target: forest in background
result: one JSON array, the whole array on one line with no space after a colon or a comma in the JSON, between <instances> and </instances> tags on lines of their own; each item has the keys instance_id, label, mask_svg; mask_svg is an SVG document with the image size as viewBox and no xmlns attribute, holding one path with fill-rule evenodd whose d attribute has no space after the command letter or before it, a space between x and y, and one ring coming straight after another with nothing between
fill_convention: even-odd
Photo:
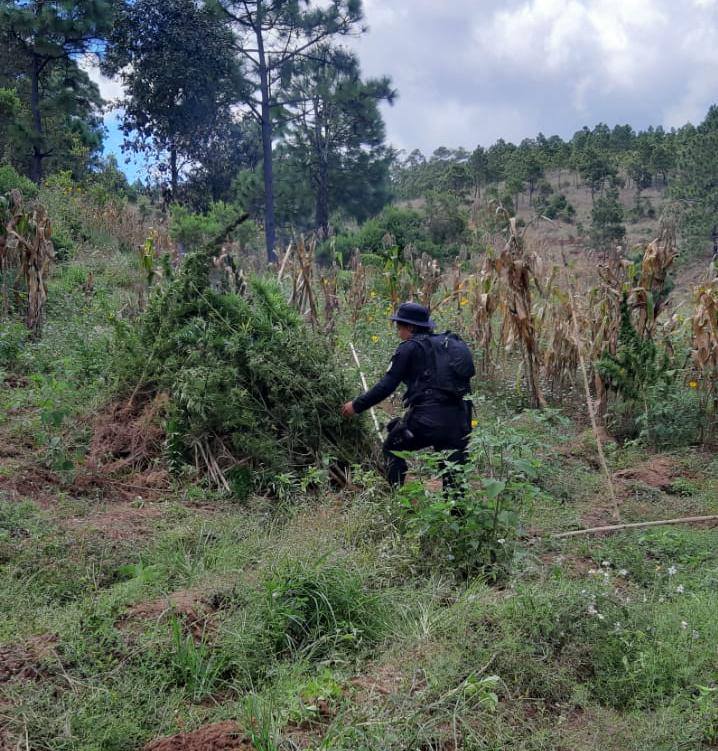
<instances>
[{"instance_id":1,"label":"forest in background","mask_svg":"<svg viewBox=\"0 0 718 751\"><path fill-rule=\"evenodd\" d=\"M606 247L625 238L625 224L656 216L656 208L645 192L656 188L680 207L680 247L694 256L708 250L718 208L718 194L713 180L718 113L713 107L702 123L668 131L656 126L638 132L629 125L584 127L568 139L540 134L514 145L503 140L471 149L439 147L430 155L396 152L386 140L380 105L393 104L398 95L389 78L364 79L358 58L345 44L346 36L363 33L360 2L336 0L320 11L296 2L196 2L189 0L123 2L6 2L0 6L0 56L0 156L4 165L3 191L61 173L77 182L97 185L109 194L135 200L144 195L173 205L181 223L191 213L195 224L234 205L251 213L270 258L298 232L316 232L321 239L335 237L340 250L377 251L386 232L400 235L436 256L449 256L476 242L477 206L500 205L528 220L537 215L568 223L575 221L576 207L566 198L566 187L582 185L591 196L591 212L578 229L592 247ZM141 154L147 165L147 181L129 186L114 157L101 157L106 106L86 71L86 59L123 82L124 98L111 104L119 111L127 154ZM405 212L381 211L397 201ZM422 199L411 214L405 203Z\"/></svg>"}]
</instances>

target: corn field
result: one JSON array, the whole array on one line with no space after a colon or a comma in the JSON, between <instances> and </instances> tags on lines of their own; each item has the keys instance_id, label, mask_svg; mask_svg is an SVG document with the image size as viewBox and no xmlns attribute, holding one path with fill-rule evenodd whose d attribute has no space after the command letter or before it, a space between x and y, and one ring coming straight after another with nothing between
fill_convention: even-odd
<instances>
[{"instance_id":1,"label":"corn field","mask_svg":"<svg viewBox=\"0 0 718 751\"><path fill-rule=\"evenodd\" d=\"M685 349L690 356L675 370L681 386L699 393L708 418L705 440L714 435L713 423L718 409L718 276L713 268L695 292L693 314L683 320L674 310L669 295L669 276L677 256L675 222L670 216L662 221L659 234L630 259L618 249L586 261L585 249L567 255L566 248L544 247L532 239L530 228L521 229L511 220L505 237L497 237L481 252L461 255L443 269L435 259L417 254L411 246L399 251L388 236L384 265L368 264L357 252L345 268L317 263L315 243L301 238L286 249L279 276L291 301L313 328L333 335L340 319L347 321L353 332L387 315L400 301L413 300L432 308L432 314L470 341L477 355L480 377L486 385L519 393L529 406L539 408L570 403L575 409L587 410L579 370L581 357L585 358L593 408L600 429L604 435L612 395L597 364L606 356L615 356L619 348L622 300L627 302L633 327L641 339L654 341L673 357ZM571 315L575 314L579 336L575 336ZM383 300L381 315L373 313Z\"/></svg>"}]
</instances>

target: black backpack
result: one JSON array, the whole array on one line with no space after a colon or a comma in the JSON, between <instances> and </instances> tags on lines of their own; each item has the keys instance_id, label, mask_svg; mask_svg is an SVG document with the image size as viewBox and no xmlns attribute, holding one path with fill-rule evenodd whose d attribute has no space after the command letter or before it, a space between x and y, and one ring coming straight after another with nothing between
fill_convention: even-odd
<instances>
[{"instance_id":1,"label":"black backpack","mask_svg":"<svg viewBox=\"0 0 718 751\"><path fill-rule=\"evenodd\" d=\"M421 384L424 390L431 389L438 391L442 395L451 399L463 399L470 391L470 380L476 373L471 351L461 337L454 333L447 331L439 334L421 335L412 338L421 346L425 356L425 366Z\"/></svg>"}]
</instances>

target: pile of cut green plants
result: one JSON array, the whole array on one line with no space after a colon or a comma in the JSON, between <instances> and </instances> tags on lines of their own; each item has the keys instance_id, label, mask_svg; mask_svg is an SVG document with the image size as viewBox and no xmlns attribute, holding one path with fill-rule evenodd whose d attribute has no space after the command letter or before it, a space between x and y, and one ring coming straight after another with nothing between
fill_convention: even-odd
<instances>
[{"instance_id":1,"label":"pile of cut green plants","mask_svg":"<svg viewBox=\"0 0 718 751\"><path fill-rule=\"evenodd\" d=\"M211 248L189 254L178 270L152 292L146 311L136 321L116 321L114 372L119 403L134 405L126 413L137 415L139 405L161 404L164 460L175 474L198 474L212 486L239 497L270 488L278 475L304 473L317 464L335 470L355 464L370 453L368 433L363 422L343 420L338 406L352 396L326 342L307 327L273 281L252 277L240 292L228 291L214 283Z\"/></svg>"}]
</instances>

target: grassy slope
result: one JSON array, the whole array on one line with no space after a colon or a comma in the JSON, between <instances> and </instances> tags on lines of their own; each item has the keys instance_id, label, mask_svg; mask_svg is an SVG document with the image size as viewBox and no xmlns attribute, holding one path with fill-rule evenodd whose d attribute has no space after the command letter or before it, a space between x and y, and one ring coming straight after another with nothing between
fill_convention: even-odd
<instances>
[{"instance_id":1,"label":"grassy slope","mask_svg":"<svg viewBox=\"0 0 718 751\"><path fill-rule=\"evenodd\" d=\"M89 435L83 419L104 396L110 314L127 302L134 279L127 258L86 250L52 277L50 322L43 342L26 345L12 366L14 387L0 391L0 750L26 744L32 749L134 749L155 737L234 718L253 735L255 748L396 749L698 749L715 747L717 734L715 589L718 581L718 530L672 528L566 541L540 539L540 533L609 518L605 489L590 436L567 419L508 413L504 402L482 401L480 423L501 417L530 442L542 463L539 498L520 511L528 537L517 547L513 574L499 586L457 581L439 565L428 571L395 526L394 503L378 480L366 477L359 488L338 494L321 485L313 494L290 487L280 502L258 498L241 506L189 486L148 499L106 492L80 496L47 479L50 469L68 482ZM717 458L691 450L679 451L657 463L640 448L625 447L611 452L612 468L629 470L618 483L625 521L718 511ZM363 324L364 353L373 342L377 356L366 368L377 373L390 346L378 301L376 315ZM87 293L87 268L93 269L93 293Z\"/></svg>"}]
</instances>

